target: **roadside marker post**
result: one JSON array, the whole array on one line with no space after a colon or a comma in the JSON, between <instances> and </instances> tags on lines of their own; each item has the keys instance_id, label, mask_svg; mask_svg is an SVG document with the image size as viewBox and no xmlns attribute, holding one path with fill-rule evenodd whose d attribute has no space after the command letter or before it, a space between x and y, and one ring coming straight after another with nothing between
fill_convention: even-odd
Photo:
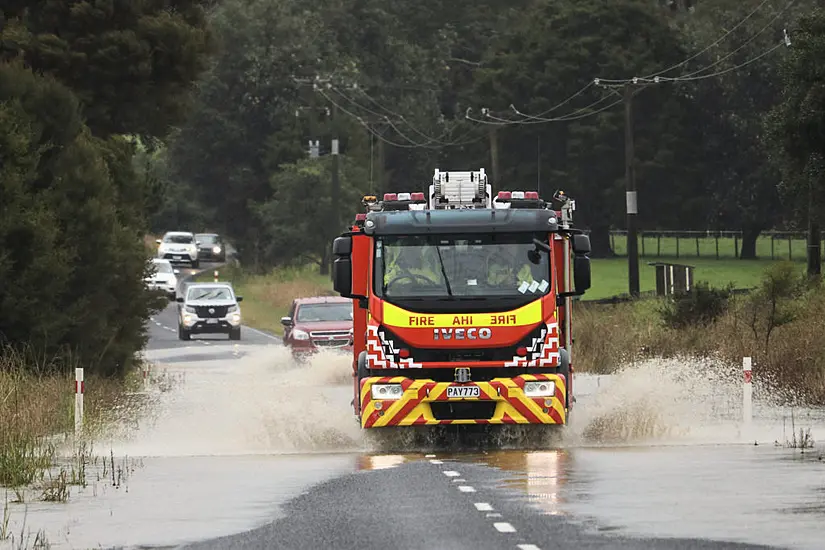
<instances>
[{"instance_id":1,"label":"roadside marker post","mask_svg":"<svg viewBox=\"0 0 825 550\"><path fill-rule=\"evenodd\" d=\"M82 431L83 423L84 405L83 401L85 388L84 375L84 368L75 368L75 410L74 414L75 424L75 434L78 435Z\"/></svg>"},{"instance_id":2,"label":"roadside marker post","mask_svg":"<svg viewBox=\"0 0 825 550\"><path fill-rule=\"evenodd\" d=\"M752 379L752 357L743 357L743 422L746 427L749 427L752 421L753 394Z\"/></svg>"},{"instance_id":3,"label":"roadside marker post","mask_svg":"<svg viewBox=\"0 0 825 550\"><path fill-rule=\"evenodd\" d=\"M219 280L219 273L216 269L213 274L214 276L214 282L218 282Z\"/></svg>"}]
</instances>

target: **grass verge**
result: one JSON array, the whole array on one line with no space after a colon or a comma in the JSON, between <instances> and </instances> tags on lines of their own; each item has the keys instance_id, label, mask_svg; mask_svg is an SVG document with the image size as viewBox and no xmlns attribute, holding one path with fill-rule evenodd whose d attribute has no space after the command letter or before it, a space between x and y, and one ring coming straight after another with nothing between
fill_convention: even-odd
<instances>
[{"instance_id":1,"label":"grass verge","mask_svg":"<svg viewBox=\"0 0 825 550\"><path fill-rule=\"evenodd\" d=\"M74 369L56 370L55 361L35 358L30 354L7 347L0 349L0 418L2 422L0 433L0 486L16 490L34 485L43 490L43 500L62 500L60 495L66 495L66 485L78 481L80 466L58 471L56 479L52 474L57 458L57 447L61 435L74 431ZM110 379L87 376L84 395L84 435L93 436L113 421L112 412L122 410L123 394L138 382L136 378ZM83 463L84 451L80 448L78 456Z\"/></svg>"},{"instance_id":2,"label":"grass verge","mask_svg":"<svg viewBox=\"0 0 825 550\"><path fill-rule=\"evenodd\" d=\"M242 304L243 324L278 335L283 335L283 327L280 322L281 317L286 316L294 298L323 295L335 295L329 276L319 275L317 266L309 266L298 268L278 268L265 275L251 275L236 267L227 266L219 269L219 279L233 284L237 294L245 298ZM198 275L196 281L213 281L213 272L209 270Z\"/></svg>"}]
</instances>

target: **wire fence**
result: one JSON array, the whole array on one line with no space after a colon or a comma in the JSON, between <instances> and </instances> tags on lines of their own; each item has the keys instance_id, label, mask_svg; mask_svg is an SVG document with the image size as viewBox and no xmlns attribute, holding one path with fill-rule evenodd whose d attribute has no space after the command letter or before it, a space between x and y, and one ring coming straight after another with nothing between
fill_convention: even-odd
<instances>
[{"instance_id":1,"label":"wire fence","mask_svg":"<svg viewBox=\"0 0 825 550\"><path fill-rule=\"evenodd\" d=\"M696 258L719 259L739 259L742 251L742 231L722 231L716 232L683 230L685 231L638 231L640 257L651 258ZM756 242L756 258L761 259L801 261L807 258L807 234L803 232L779 231L768 231L760 234ZM626 230L612 230L610 234L611 248L616 255L627 256ZM823 241L823 251L825 254L825 241Z\"/></svg>"}]
</instances>

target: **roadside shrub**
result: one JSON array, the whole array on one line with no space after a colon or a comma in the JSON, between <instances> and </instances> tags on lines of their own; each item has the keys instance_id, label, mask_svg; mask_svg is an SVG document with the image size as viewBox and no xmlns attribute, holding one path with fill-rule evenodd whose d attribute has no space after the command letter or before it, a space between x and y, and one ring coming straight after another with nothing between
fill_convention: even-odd
<instances>
[{"instance_id":1,"label":"roadside shrub","mask_svg":"<svg viewBox=\"0 0 825 550\"><path fill-rule=\"evenodd\" d=\"M692 326L709 325L714 323L728 310L728 302L732 291L731 287L721 289L711 288L707 282L700 281L689 291L682 291L675 294L658 310L663 321L670 327L676 329Z\"/></svg>"}]
</instances>

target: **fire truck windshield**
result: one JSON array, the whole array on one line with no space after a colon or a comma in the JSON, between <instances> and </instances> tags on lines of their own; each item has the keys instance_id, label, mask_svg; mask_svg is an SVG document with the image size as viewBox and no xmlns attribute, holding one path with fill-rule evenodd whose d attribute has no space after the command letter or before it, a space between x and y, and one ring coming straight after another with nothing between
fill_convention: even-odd
<instances>
[{"instance_id":1,"label":"fire truck windshield","mask_svg":"<svg viewBox=\"0 0 825 550\"><path fill-rule=\"evenodd\" d=\"M386 298L438 298L495 297L533 298L546 294L551 290L549 255L536 246L534 238L547 243L547 236L531 233L464 235L385 236L376 241L375 291Z\"/></svg>"}]
</instances>

